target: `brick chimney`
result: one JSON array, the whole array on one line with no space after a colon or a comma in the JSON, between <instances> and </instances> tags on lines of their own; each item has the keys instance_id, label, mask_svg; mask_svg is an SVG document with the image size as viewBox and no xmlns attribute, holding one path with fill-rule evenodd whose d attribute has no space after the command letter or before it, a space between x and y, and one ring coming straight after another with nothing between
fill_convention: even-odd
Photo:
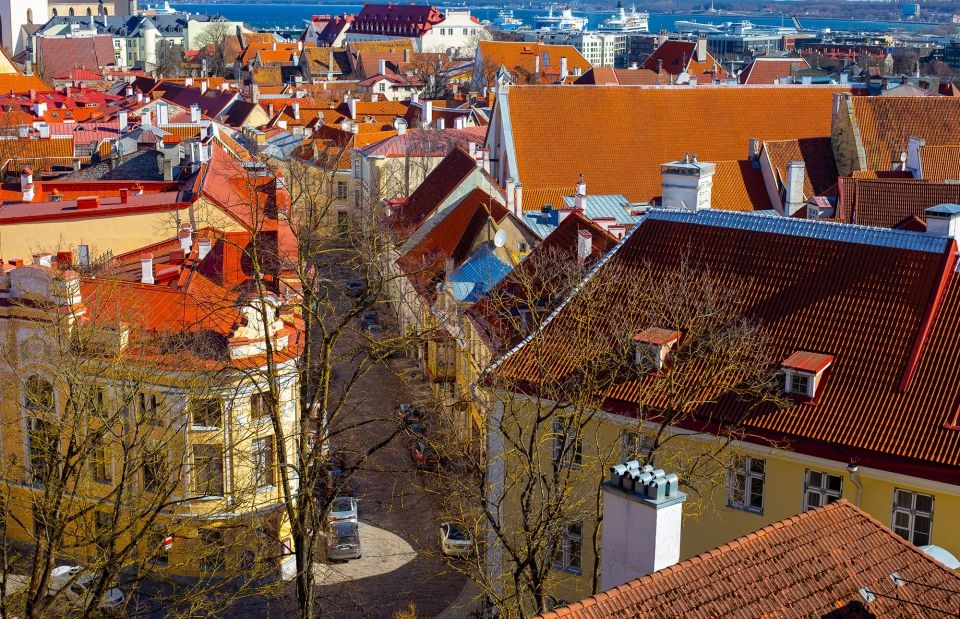
<instances>
[{"instance_id":1,"label":"brick chimney","mask_svg":"<svg viewBox=\"0 0 960 619\"><path fill-rule=\"evenodd\" d=\"M784 213L785 216L793 216L801 209L805 202L804 195L804 187L805 165L803 161L789 161L787 168L787 176L785 184Z\"/></svg>"},{"instance_id":2,"label":"brick chimney","mask_svg":"<svg viewBox=\"0 0 960 619\"><path fill-rule=\"evenodd\" d=\"M155 284L153 262L153 254L149 253L141 255L141 283L146 284Z\"/></svg>"},{"instance_id":3,"label":"brick chimney","mask_svg":"<svg viewBox=\"0 0 960 619\"><path fill-rule=\"evenodd\" d=\"M607 590L632 580L678 563L680 551L682 504L688 498L679 488L677 475L654 469L649 465L641 466L636 460L610 467L610 478L601 484L604 496L600 590Z\"/></svg>"}]
</instances>

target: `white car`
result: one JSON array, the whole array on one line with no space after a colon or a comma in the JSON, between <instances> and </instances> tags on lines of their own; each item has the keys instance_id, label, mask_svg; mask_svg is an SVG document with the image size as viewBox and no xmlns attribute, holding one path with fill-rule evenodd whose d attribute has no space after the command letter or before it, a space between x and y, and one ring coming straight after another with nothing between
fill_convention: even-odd
<instances>
[{"instance_id":1,"label":"white car","mask_svg":"<svg viewBox=\"0 0 960 619\"><path fill-rule=\"evenodd\" d=\"M51 596L63 591L63 597L69 605L77 607L84 607L88 604L91 593L90 589L94 584L94 574L82 567L65 565L56 567L51 571L48 591ZM98 609L114 609L120 607L125 599L123 592L119 588L111 587L105 593L97 605Z\"/></svg>"},{"instance_id":2,"label":"white car","mask_svg":"<svg viewBox=\"0 0 960 619\"><path fill-rule=\"evenodd\" d=\"M333 501L330 507L329 520L331 523L340 522L358 522L358 503L356 498L349 496L338 496Z\"/></svg>"},{"instance_id":3,"label":"white car","mask_svg":"<svg viewBox=\"0 0 960 619\"><path fill-rule=\"evenodd\" d=\"M474 542L469 533L465 531L457 525L453 523L442 523L440 526L440 544L443 554L449 556L470 556L474 554Z\"/></svg>"}]
</instances>

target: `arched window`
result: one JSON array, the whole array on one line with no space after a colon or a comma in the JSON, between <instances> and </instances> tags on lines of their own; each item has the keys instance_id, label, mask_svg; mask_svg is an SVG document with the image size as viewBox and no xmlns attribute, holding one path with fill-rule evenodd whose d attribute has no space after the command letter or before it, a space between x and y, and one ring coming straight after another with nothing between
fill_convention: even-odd
<instances>
[{"instance_id":1,"label":"arched window","mask_svg":"<svg viewBox=\"0 0 960 619\"><path fill-rule=\"evenodd\" d=\"M33 24L33 13L32 8L28 8L26 14L27 23L29 24Z\"/></svg>"},{"instance_id":2,"label":"arched window","mask_svg":"<svg viewBox=\"0 0 960 619\"><path fill-rule=\"evenodd\" d=\"M24 404L27 409L34 412L53 412L55 403L54 390L53 385L48 381L41 377L36 375L32 375L26 379L24 394Z\"/></svg>"},{"instance_id":3,"label":"arched window","mask_svg":"<svg viewBox=\"0 0 960 619\"><path fill-rule=\"evenodd\" d=\"M109 14L108 8L101 5L102 10L102 14L105 16L108 16Z\"/></svg>"},{"instance_id":4,"label":"arched window","mask_svg":"<svg viewBox=\"0 0 960 619\"><path fill-rule=\"evenodd\" d=\"M86 15L88 16L92 16L92 9L89 7L87 7L86 11Z\"/></svg>"},{"instance_id":5,"label":"arched window","mask_svg":"<svg viewBox=\"0 0 960 619\"><path fill-rule=\"evenodd\" d=\"M68 12L69 16L74 16L75 14L74 8L72 7L70 7Z\"/></svg>"},{"instance_id":6,"label":"arched window","mask_svg":"<svg viewBox=\"0 0 960 619\"><path fill-rule=\"evenodd\" d=\"M52 11L52 17L57 17L58 15L58 9L54 8L50 10Z\"/></svg>"}]
</instances>

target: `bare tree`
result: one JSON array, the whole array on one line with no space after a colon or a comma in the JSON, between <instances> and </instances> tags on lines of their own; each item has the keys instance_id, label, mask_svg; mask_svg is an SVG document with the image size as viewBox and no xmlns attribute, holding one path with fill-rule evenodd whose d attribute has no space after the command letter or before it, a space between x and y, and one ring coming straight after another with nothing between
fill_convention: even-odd
<instances>
[{"instance_id":1,"label":"bare tree","mask_svg":"<svg viewBox=\"0 0 960 619\"><path fill-rule=\"evenodd\" d=\"M228 50L231 37L235 37L227 23L215 22L206 26L202 33L195 39L194 44L200 51L199 60L206 62L206 69L211 76L227 76L232 67L231 63L234 59L228 57Z\"/></svg>"},{"instance_id":2,"label":"bare tree","mask_svg":"<svg viewBox=\"0 0 960 619\"><path fill-rule=\"evenodd\" d=\"M181 74L183 66L183 45L173 43L166 39L162 39L157 44L156 63L154 69L154 73L159 77L177 77Z\"/></svg>"}]
</instances>

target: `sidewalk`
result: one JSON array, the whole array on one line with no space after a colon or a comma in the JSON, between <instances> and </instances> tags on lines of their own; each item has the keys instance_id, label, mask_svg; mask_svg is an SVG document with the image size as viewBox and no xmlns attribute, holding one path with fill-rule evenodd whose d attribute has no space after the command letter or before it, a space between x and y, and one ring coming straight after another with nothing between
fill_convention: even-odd
<instances>
[{"instance_id":1,"label":"sidewalk","mask_svg":"<svg viewBox=\"0 0 960 619\"><path fill-rule=\"evenodd\" d=\"M478 615L480 593L473 582L468 580L460 595L445 609L434 617L437 619L461 619L465 617L474 617Z\"/></svg>"}]
</instances>

